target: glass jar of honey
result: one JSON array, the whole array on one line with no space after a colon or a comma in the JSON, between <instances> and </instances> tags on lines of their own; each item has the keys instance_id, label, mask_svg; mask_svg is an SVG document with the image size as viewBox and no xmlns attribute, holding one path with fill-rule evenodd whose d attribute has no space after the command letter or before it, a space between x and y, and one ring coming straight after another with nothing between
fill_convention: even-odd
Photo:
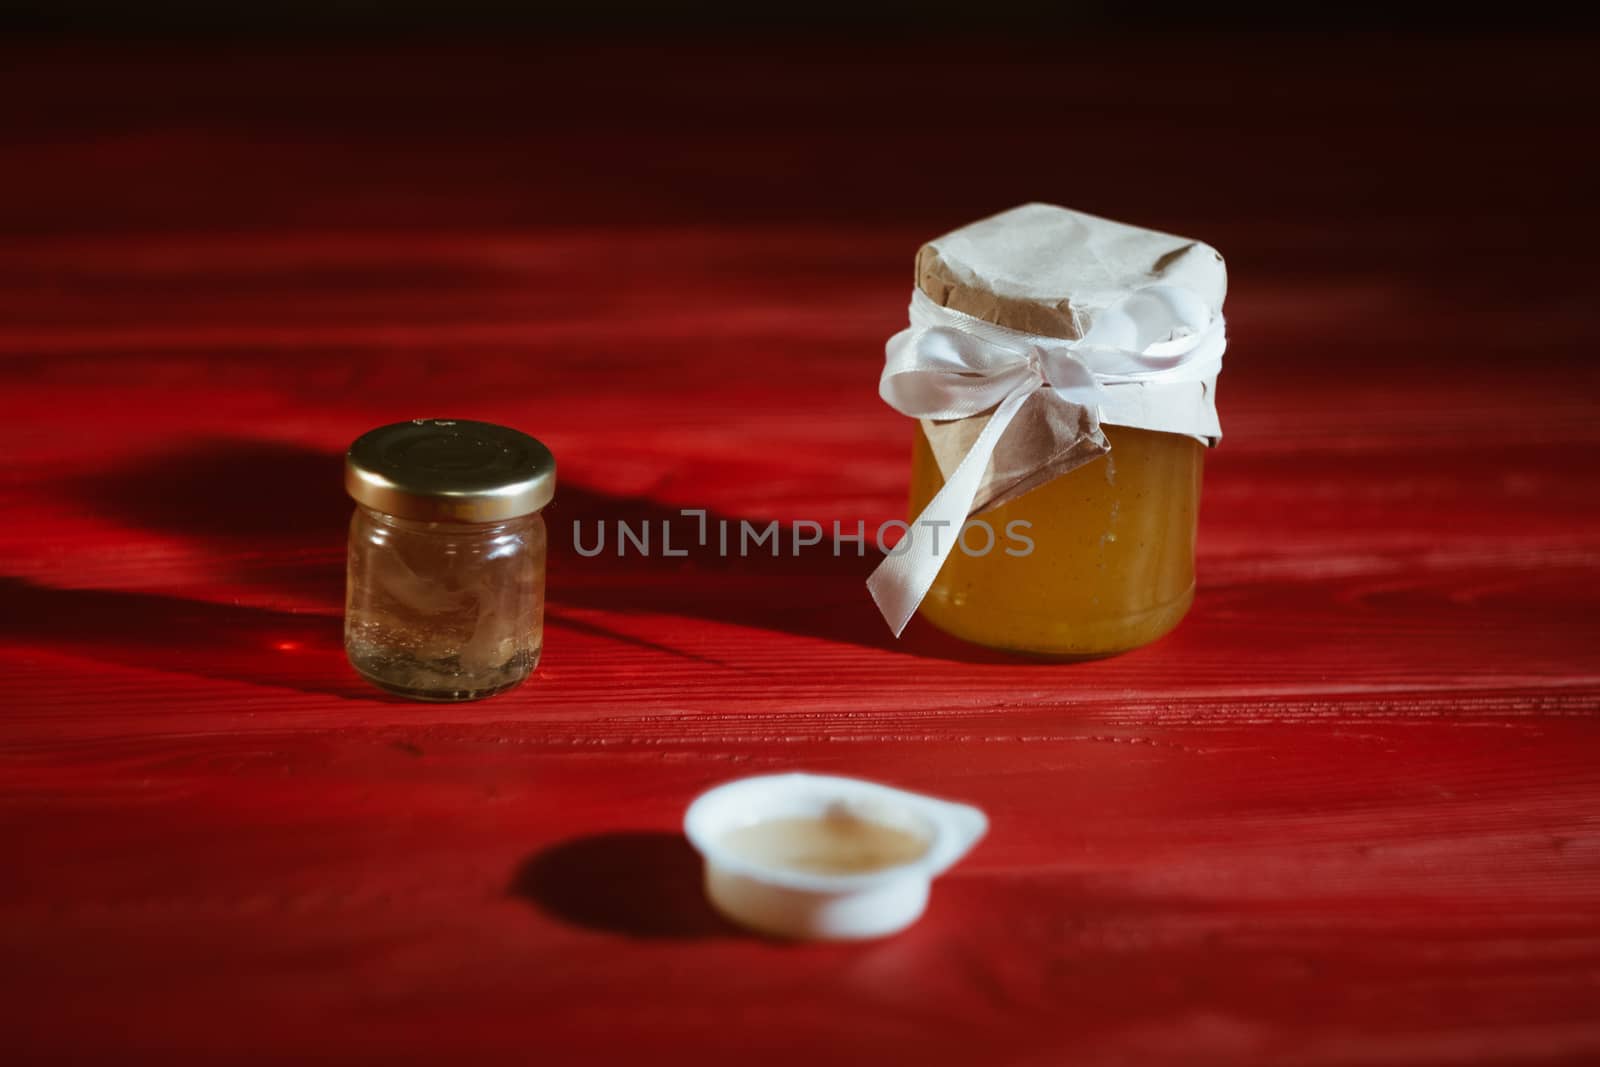
<instances>
[{"instance_id":1,"label":"glass jar of honey","mask_svg":"<svg viewBox=\"0 0 1600 1067\"><path fill-rule=\"evenodd\" d=\"M997 549L979 555L956 550L948 557L920 607L921 616L945 632L972 643L1020 652L1068 658L1093 658L1146 645L1172 630L1189 610L1195 592L1194 559L1204 445L1181 435L1106 425L1102 428L1112 451L976 517L998 531L1021 530L1031 548L1024 556ZM918 515L945 482L921 428L915 430L910 512Z\"/></svg>"},{"instance_id":2,"label":"glass jar of honey","mask_svg":"<svg viewBox=\"0 0 1600 1067\"><path fill-rule=\"evenodd\" d=\"M463 701L491 696L520 684L537 666L542 647L547 537L540 510L554 497L555 463L550 451L536 439L503 426L467 420L421 419L380 427L355 440L346 456L345 485L357 505L350 525L345 626L346 652L356 670L378 687L416 700Z\"/></svg>"},{"instance_id":3,"label":"glass jar of honey","mask_svg":"<svg viewBox=\"0 0 1600 1067\"><path fill-rule=\"evenodd\" d=\"M1174 629L1194 602L1196 537L1204 450L1221 439L1214 394L1227 339L1222 309L1227 277L1221 255L1200 242L1044 204L1028 204L950 232L919 249L908 326L888 340L880 394L891 407L919 420L913 454L908 532L867 584L896 635L915 613L953 636L984 646L1051 657L1091 659L1143 646Z\"/></svg>"}]
</instances>

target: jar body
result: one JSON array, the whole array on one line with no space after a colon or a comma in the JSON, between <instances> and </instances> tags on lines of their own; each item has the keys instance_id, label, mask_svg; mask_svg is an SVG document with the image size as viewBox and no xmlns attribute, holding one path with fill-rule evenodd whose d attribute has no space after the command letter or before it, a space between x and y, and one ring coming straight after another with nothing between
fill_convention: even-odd
<instances>
[{"instance_id":1,"label":"jar body","mask_svg":"<svg viewBox=\"0 0 1600 1067\"><path fill-rule=\"evenodd\" d=\"M1188 610L1194 596L1194 554L1204 446L1186 436L1105 425L1112 452L973 518L985 520L996 533L995 548L981 555L965 553L959 545L948 558L920 608L920 615L950 635L984 646L1061 658L1093 658L1128 650L1152 642L1174 628ZM916 429L910 512L915 517L945 482L921 427ZM1006 534L1019 519L1031 525L1018 531L1034 543L1031 551L1019 556L1027 544ZM983 548L981 536L971 536L974 548Z\"/></svg>"},{"instance_id":2,"label":"jar body","mask_svg":"<svg viewBox=\"0 0 1600 1067\"><path fill-rule=\"evenodd\" d=\"M427 522L403 519L358 505L351 520L348 557L345 641L348 659L362 675L381 688L416 699L439 701L473 700L504 691L523 681L537 664L541 652L547 544L544 520L536 513L492 523Z\"/></svg>"}]
</instances>

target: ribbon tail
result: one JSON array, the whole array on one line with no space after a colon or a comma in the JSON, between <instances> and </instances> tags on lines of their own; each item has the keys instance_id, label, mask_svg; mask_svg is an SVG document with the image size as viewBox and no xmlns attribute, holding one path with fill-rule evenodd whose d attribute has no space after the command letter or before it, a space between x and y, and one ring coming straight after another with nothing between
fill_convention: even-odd
<instances>
[{"instance_id":1,"label":"ribbon tail","mask_svg":"<svg viewBox=\"0 0 1600 1067\"><path fill-rule=\"evenodd\" d=\"M896 637L900 636L921 603L958 540L975 498L984 472L999 441L1028 397L1039 387L1037 379L1016 388L1003 399L949 479L915 519L907 533L867 580L867 589Z\"/></svg>"}]
</instances>

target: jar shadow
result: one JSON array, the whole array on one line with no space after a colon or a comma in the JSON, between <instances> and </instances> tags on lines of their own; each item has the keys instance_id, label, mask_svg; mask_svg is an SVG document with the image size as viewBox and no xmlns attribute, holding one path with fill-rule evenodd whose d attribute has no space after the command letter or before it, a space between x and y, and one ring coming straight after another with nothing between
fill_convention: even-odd
<instances>
[{"instance_id":1,"label":"jar shadow","mask_svg":"<svg viewBox=\"0 0 1600 1067\"><path fill-rule=\"evenodd\" d=\"M561 841L529 857L516 869L508 889L509 895L525 900L543 912L569 925L641 939L695 939L745 936L710 907L701 888L701 860L681 834L658 831L630 830L583 836Z\"/></svg>"},{"instance_id":2,"label":"jar shadow","mask_svg":"<svg viewBox=\"0 0 1600 1067\"><path fill-rule=\"evenodd\" d=\"M924 657L975 663L1026 663L1022 657L965 644L926 625L917 624L899 641L891 634L868 596L864 583L881 558L875 547L789 522L756 521L708 510L704 518L705 544L699 543L700 517L646 498L615 496L571 485L558 488L556 499L545 512L550 544L549 598L553 623L594 627L562 616L573 608L621 614L675 615ZM738 552L741 524L747 522L760 535L770 527L773 539ZM653 554L645 554L618 533L623 527L635 533L649 529ZM683 556L663 556L662 530L671 529L671 548ZM727 525L730 551L724 555L718 533ZM596 538L602 525L606 531L603 547ZM819 538L795 551L796 540L806 541Z\"/></svg>"},{"instance_id":3,"label":"jar shadow","mask_svg":"<svg viewBox=\"0 0 1600 1067\"><path fill-rule=\"evenodd\" d=\"M708 544L696 544L700 518L645 497L609 494L571 483L558 485L555 501L544 512L549 531L549 624L670 651L670 640L643 641L613 632L600 620L576 617L586 611L681 616L879 649L911 656L977 663L1027 663L1025 658L971 646L916 622L902 640L891 636L863 586L879 558L875 546L832 536L831 527L821 534L795 523L747 520L758 535L772 528L775 538L738 552L741 517L709 510L704 519ZM294 594L335 616L343 611L345 537L352 505L342 488L341 454L282 442L207 438L173 453L148 457L83 480L71 489L79 503L116 522L193 540L212 549L207 564L221 582ZM629 544L619 550L621 526L636 534L648 529L652 554ZM732 551L722 554L716 534L726 522ZM665 556L662 531L670 526L674 554ZM600 528L607 538L602 551L592 552ZM820 538L794 550L797 539Z\"/></svg>"},{"instance_id":4,"label":"jar shadow","mask_svg":"<svg viewBox=\"0 0 1600 1067\"><path fill-rule=\"evenodd\" d=\"M148 593L109 590L48 588L19 579L0 577L0 637L11 647L44 649L123 666L170 671L349 698L372 697L376 692L357 677L345 661L340 617L203 601Z\"/></svg>"},{"instance_id":5,"label":"jar shadow","mask_svg":"<svg viewBox=\"0 0 1600 1067\"><path fill-rule=\"evenodd\" d=\"M286 442L206 437L170 452L144 457L79 480L71 488L79 504L113 522L193 542L197 560L212 577L229 584L293 594L313 601L332 615L344 610L344 542L352 505L342 489L340 455Z\"/></svg>"},{"instance_id":6,"label":"jar shadow","mask_svg":"<svg viewBox=\"0 0 1600 1067\"><path fill-rule=\"evenodd\" d=\"M149 457L88 477L77 486L84 502L108 517L149 530L223 539L245 538L274 545L291 544L326 545L328 531L342 533L352 507L342 488L341 455L290 443L254 439L206 438L190 442L184 449Z\"/></svg>"}]
</instances>

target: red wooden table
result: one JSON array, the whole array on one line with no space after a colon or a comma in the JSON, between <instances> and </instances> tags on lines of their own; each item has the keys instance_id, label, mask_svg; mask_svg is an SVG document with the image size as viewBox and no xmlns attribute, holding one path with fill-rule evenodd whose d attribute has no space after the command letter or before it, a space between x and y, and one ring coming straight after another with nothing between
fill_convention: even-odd
<instances>
[{"instance_id":1,"label":"red wooden table","mask_svg":"<svg viewBox=\"0 0 1600 1067\"><path fill-rule=\"evenodd\" d=\"M0 69L0 405L6 425L0 484L0 1037L7 1062L656 1062L752 1055L765 1062L1336 1064L1588 1061L1600 1055L1600 404L1597 399L1592 58L1582 43L1242 40L1138 53L1127 39L1072 53L1008 44L941 87L961 46L710 45L252 51L11 46ZM875 397L882 339L901 324L916 244L953 225L1034 198L1201 237L1229 255L1231 351L1221 385L1226 442L1207 458L1197 606L1176 634L1137 654L1072 667L1012 660L960 646L919 625L893 642L861 586L870 558L580 558L571 523L669 518L690 507L731 519L876 523L903 513L912 427ZM486 703L441 708L387 700L354 677L340 651L344 444L373 424L432 413L500 420L535 432L561 459L545 666L525 688ZM788 946L737 935L707 911L677 823L697 791L735 775L793 768L863 775L982 804L994 829L906 935L861 946Z\"/></svg>"}]
</instances>

